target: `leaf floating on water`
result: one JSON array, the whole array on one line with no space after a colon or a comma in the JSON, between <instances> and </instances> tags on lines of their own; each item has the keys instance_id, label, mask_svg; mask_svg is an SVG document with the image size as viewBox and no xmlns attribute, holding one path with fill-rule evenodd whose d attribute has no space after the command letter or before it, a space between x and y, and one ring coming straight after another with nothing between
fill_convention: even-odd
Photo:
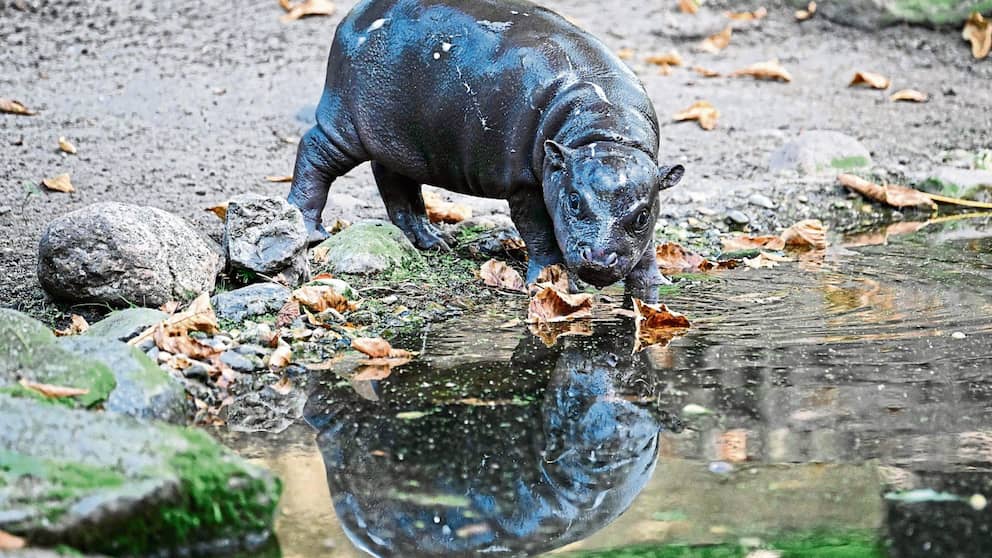
<instances>
[{"instance_id":1,"label":"leaf floating on water","mask_svg":"<svg viewBox=\"0 0 992 558\"><path fill-rule=\"evenodd\" d=\"M767 9L763 7L762 7L750 12L738 12L726 11L723 15L728 18L735 21L753 21L760 20L766 17L768 13Z\"/></svg>"},{"instance_id":2,"label":"leaf floating on water","mask_svg":"<svg viewBox=\"0 0 992 558\"><path fill-rule=\"evenodd\" d=\"M781 236L786 246L805 248L807 247L820 250L827 248L828 244L826 236L826 228L820 220L811 219L798 222L784 231Z\"/></svg>"},{"instance_id":3,"label":"leaf floating on water","mask_svg":"<svg viewBox=\"0 0 992 558\"><path fill-rule=\"evenodd\" d=\"M280 17L280 21L284 23L294 21L307 16L329 16L334 14L336 10L336 5L328 0L304 0L295 4L290 2L290 0L279 0L279 4L287 13Z\"/></svg>"},{"instance_id":4,"label":"leaf floating on water","mask_svg":"<svg viewBox=\"0 0 992 558\"><path fill-rule=\"evenodd\" d=\"M928 97L926 94L916 90L910 89L903 89L890 96L890 100L894 102L901 101L923 103L928 101Z\"/></svg>"},{"instance_id":5,"label":"leaf floating on water","mask_svg":"<svg viewBox=\"0 0 992 558\"><path fill-rule=\"evenodd\" d=\"M679 0L678 5L680 12L690 14L696 14L699 8L699 4L698 0Z\"/></svg>"},{"instance_id":6,"label":"leaf floating on water","mask_svg":"<svg viewBox=\"0 0 992 558\"><path fill-rule=\"evenodd\" d=\"M987 57L992 49L992 22L987 21L979 12L973 12L965 24L962 34L963 39L968 40L971 44L973 57L976 59L983 59Z\"/></svg>"},{"instance_id":7,"label":"leaf floating on water","mask_svg":"<svg viewBox=\"0 0 992 558\"><path fill-rule=\"evenodd\" d=\"M516 270L510 267L506 263L493 259L491 259L481 266L479 275L486 285L495 288L527 293L527 290L522 277Z\"/></svg>"},{"instance_id":8,"label":"leaf floating on water","mask_svg":"<svg viewBox=\"0 0 992 558\"><path fill-rule=\"evenodd\" d=\"M780 236L759 236L755 237L743 235L736 235L734 236L726 237L722 239L722 248L724 252L730 252L746 250L760 249L778 251L785 248L785 242Z\"/></svg>"},{"instance_id":9,"label":"leaf floating on water","mask_svg":"<svg viewBox=\"0 0 992 558\"><path fill-rule=\"evenodd\" d=\"M27 541L20 537L13 535L2 530L0 530L0 550L18 550L26 547Z\"/></svg>"},{"instance_id":10,"label":"leaf floating on water","mask_svg":"<svg viewBox=\"0 0 992 558\"><path fill-rule=\"evenodd\" d=\"M811 19L815 14L817 10L817 3L814 1L810 1L806 9L801 9L796 11L794 15L797 21L805 21Z\"/></svg>"},{"instance_id":11,"label":"leaf floating on water","mask_svg":"<svg viewBox=\"0 0 992 558\"><path fill-rule=\"evenodd\" d=\"M644 59L646 63L662 66L681 66L685 63L682 57L676 50L672 50L662 54L648 56Z\"/></svg>"},{"instance_id":12,"label":"leaf floating on water","mask_svg":"<svg viewBox=\"0 0 992 558\"><path fill-rule=\"evenodd\" d=\"M389 342L381 338L356 338L351 341L352 348L364 354L372 359L364 363L372 365L381 364L389 364L373 362L376 359L411 359L415 354L405 350L393 348Z\"/></svg>"},{"instance_id":13,"label":"leaf floating on water","mask_svg":"<svg viewBox=\"0 0 992 558\"><path fill-rule=\"evenodd\" d=\"M710 131L716 128L720 113L713 105L706 101L697 101L683 111L673 116L674 121L684 121L693 120L697 121L702 129Z\"/></svg>"},{"instance_id":14,"label":"leaf floating on water","mask_svg":"<svg viewBox=\"0 0 992 558\"><path fill-rule=\"evenodd\" d=\"M212 206L205 209L205 211L211 212L223 221L226 221L227 212L229 204L229 202L223 202L223 203Z\"/></svg>"},{"instance_id":15,"label":"leaf floating on water","mask_svg":"<svg viewBox=\"0 0 992 558\"><path fill-rule=\"evenodd\" d=\"M721 32L708 37L700 43L699 48L701 50L713 54L717 54L728 46L729 46L732 36L733 30L732 26L726 26Z\"/></svg>"},{"instance_id":16,"label":"leaf floating on water","mask_svg":"<svg viewBox=\"0 0 992 558\"><path fill-rule=\"evenodd\" d=\"M45 397L53 399L58 399L86 395L91 391L89 389L68 387L30 381L22 378L19 383L22 387L40 394Z\"/></svg>"},{"instance_id":17,"label":"leaf floating on water","mask_svg":"<svg viewBox=\"0 0 992 558\"><path fill-rule=\"evenodd\" d=\"M81 334L87 331L90 327L87 321L81 316L72 313L70 325L67 329L61 330L55 330L55 334L58 336L71 336Z\"/></svg>"},{"instance_id":18,"label":"leaf floating on water","mask_svg":"<svg viewBox=\"0 0 992 558\"><path fill-rule=\"evenodd\" d=\"M653 345L666 345L674 338L684 334L691 326L687 317L682 314L671 311L663 304L652 305L635 298L633 299L636 343L634 351L636 352L645 347Z\"/></svg>"},{"instance_id":19,"label":"leaf floating on water","mask_svg":"<svg viewBox=\"0 0 992 558\"><path fill-rule=\"evenodd\" d=\"M71 193L75 191L75 189L71 183L70 176L67 172L51 178L44 179L42 182L45 188L52 191L67 193Z\"/></svg>"},{"instance_id":20,"label":"leaf floating on water","mask_svg":"<svg viewBox=\"0 0 992 558\"><path fill-rule=\"evenodd\" d=\"M5 113L30 116L36 114L35 112L29 109L19 101L5 98L0 98L0 112Z\"/></svg>"},{"instance_id":21,"label":"leaf floating on water","mask_svg":"<svg viewBox=\"0 0 992 558\"><path fill-rule=\"evenodd\" d=\"M472 217L472 209L466 205L448 202L444 201L439 195L433 192L423 191L422 194L429 220L433 223L443 223L454 224L468 219Z\"/></svg>"},{"instance_id":22,"label":"leaf floating on water","mask_svg":"<svg viewBox=\"0 0 992 558\"><path fill-rule=\"evenodd\" d=\"M593 330L592 325L589 320L580 320L576 321L551 323L535 323L528 326L529 331L535 336L541 339L546 346L550 348L555 346L561 337L576 336L593 336Z\"/></svg>"},{"instance_id":23,"label":"leaf floating on water","mask_svg":"<svg viewBox=\"0 0 992 558\"><path fill-rule=\"evenodd\" d=\"M890 79L878 73L858 71L856 72L849 85L850 87L864 85L876 89L883 90L888 88L891 84Z\"/></svg>"},{"instance_id":24,"label":"leaf floating on water","mask_svg":"<svg viewBox=\"0 0 992 558\"><path fill-rule=\"evenodd\" d=\"M593 299L592 295L583 293L571 295L555 286L546 285L531 299L528 309L528 323L551 323L575 320L592 317L592 311Z\"/></svg>"},{"instance_id":25,"label":"leaf floating on water","mask_svg":"<svg viewBox=\"0 0 992 558\"><path fill-rule=\"evenodd\" d=\"M274 183L285 183L292 182L294 178L293 175L269 175L264 177L267 182Z\"/></svg>"},{"instance_id":26,"label":"leaf floating on water","mask_svg":"<svg viewBox=\"0 0 992 558\"><path fill-rule=\"evenodd\" d=\"M783 67L777 59L772 59L771 61L756 63L740 70L735 71L730 74L731 77L749 76L756 79L779 80L785 82L791 82L793 78L789 72Z\"/></svg>"},{"instance_id":27,"label":"leaf floating on water","mask_svg":"<svg viewBox=\"0 0 992 558\"><path fill-rule=\"evenodd\" d=\"M77 149L72 142L63 136L58 137L58 145L60 150L68 154L77 154Z\"/></svg>"},{"instance_id":28,"label":"leaf floating on water","mask_svg":"<svg viewBox=\"0 0 992 558\"><path fill-rule=\"evenodd\" d=\"M930 196L924 192L898 185L888 185L882 186L863 179L854 175L846 174L839 174L838 181L845 187L873 200L898 208L907 207L925 206L935 209L937 205Z\"/></svg>"}]
</instances>

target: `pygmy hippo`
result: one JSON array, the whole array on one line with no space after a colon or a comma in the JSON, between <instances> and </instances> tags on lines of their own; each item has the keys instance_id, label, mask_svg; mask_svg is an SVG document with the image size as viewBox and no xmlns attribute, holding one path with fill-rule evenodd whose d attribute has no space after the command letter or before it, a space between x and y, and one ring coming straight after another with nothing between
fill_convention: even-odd
<instances>
[{"instance_id":1,"label":"pygmy hippo","mask_svg":"<svg viewBox=\"0 0 992 558\"><path fill-rule=\"evenodd\" d=\"M586 282L601 288L626 278L627 293L653 302L662 279L655 262L653 232L659 209L659 191L674 186L685 172L681 165L658 167L659 138L657 116L642 84L629 68L601 42L553 12L523 0L363 0L341 22L332 43L324 89L316 113L316 125L301 139L289 201L302 210L313 242L328 236L320 222L331 182L364 161L371 161L377 185L390 218L420 249L447 249L451 239L429 223L420 191L423 183L470 195L508 200L512 218L528 248L527 283L534 282L543 268L561 262Z\"/></svg>"}]
</instances>

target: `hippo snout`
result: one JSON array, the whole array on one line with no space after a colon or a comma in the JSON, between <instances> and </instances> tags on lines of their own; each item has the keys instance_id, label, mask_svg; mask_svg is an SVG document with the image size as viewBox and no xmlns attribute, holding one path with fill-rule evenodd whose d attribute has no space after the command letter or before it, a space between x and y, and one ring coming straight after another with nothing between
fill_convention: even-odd
<instances>
[{"instance_id":1,"label":"hippo snout","mask_svg":"<svg viewBox=\"0 0 992 558\"><path fill-rule=\"evenodd\" d=\"M601 288L616 283L625 277L629 270L625 264L627 258L622 258L616 251L598 248L587 245L578 246L579 261L575 270L581 279L597 288Z\"/></svg>"}]
</instances>

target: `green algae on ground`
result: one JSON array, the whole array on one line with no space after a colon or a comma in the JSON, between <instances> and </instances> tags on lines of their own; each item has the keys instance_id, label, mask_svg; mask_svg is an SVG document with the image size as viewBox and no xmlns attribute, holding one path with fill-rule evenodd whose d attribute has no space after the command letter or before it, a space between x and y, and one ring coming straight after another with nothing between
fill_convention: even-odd
<instances>
[{"instance_id":1,"label":"green algae on ground","mask_svg":"<svg viewBox=\"0 0 992 558\"><path fill-rule=\"evenodd\" d=\"M780 538L773 538L760 547L775 552L779 558L885 558L887 554L876 533L857 531L848 533L814 533L798 535L787 535ZM720 544L701 546L675 545L659 546L639 546L613 550L583 552L566 554L574 558L747 558L755 549L738 544Z\"/></svg>"}]
</instances>

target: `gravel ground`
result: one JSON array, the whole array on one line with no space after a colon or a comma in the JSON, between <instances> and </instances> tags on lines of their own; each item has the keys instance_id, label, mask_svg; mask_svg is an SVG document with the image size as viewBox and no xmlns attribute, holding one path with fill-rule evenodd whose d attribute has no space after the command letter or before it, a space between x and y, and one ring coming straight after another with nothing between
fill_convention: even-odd
<instances>
[{"instance_id":1,"label":"gravel ground","mask_svg":"<svg viewBox=\"0 0 992 558\"><path fill-rule=\"evenodd\" d=\"M123 3L111 0L0 0L0 96L20 100L39 113L32 117L0 115L0 305L22 309L43 317L57 314L36 284L36 247L44 225L54 217L97 201L124 201L156 206L182 215L216 237L221 223L203 208L243 192L284 195L288 185L267 183L264 176L291 174L298 139L321 92L325 63L334 27L354 1L341 0L337 15L282 24L276 0L234 2L177 0ZM637 56L630 62L644 80L662 121L662 160L685 163L689 174L681 187L667 195L669 218L682 218L705 206L720 213L745 207L747 195L756 191L782 198L813 189L842 197L829 182L776 178L766 170L769 152L804 129L834 129L859 137L872 152L876 163L895 175L923 173L937 164L944 150L990 148L992 124L992 58L975 62L957 29L934 30L902 26L869 33L817 19L798 25L782 1L767 2L770 15L758 25L738 28L728 49L717 55L693 51L700 38L724 25L721 8L754 9L759 3L710 1L697 16L676 15L673 2L618 2L555 0L545 3L579 22L616 49L633 48ZM682 67L668 77L642 62L643 56L678 48L689 62L725 72L777 56L795 77L792 84L725 78L705 79ZM324 220L385 216L367 164L338 182ZM885 93L845 87L856 69L876 71L893 77L895 88L911 87L932 94L927 104L890 103ZM669 117L700 98L712 102L723 113L717 130L706 132L693 123L673 123ZM69 195L42 192L40 179L69 171L78 192ZM57 151L59 135L72 139L80 151L75 157ZM481 211L502 210L497 202L473 201Z\"/></svg>"}]
</instances>

